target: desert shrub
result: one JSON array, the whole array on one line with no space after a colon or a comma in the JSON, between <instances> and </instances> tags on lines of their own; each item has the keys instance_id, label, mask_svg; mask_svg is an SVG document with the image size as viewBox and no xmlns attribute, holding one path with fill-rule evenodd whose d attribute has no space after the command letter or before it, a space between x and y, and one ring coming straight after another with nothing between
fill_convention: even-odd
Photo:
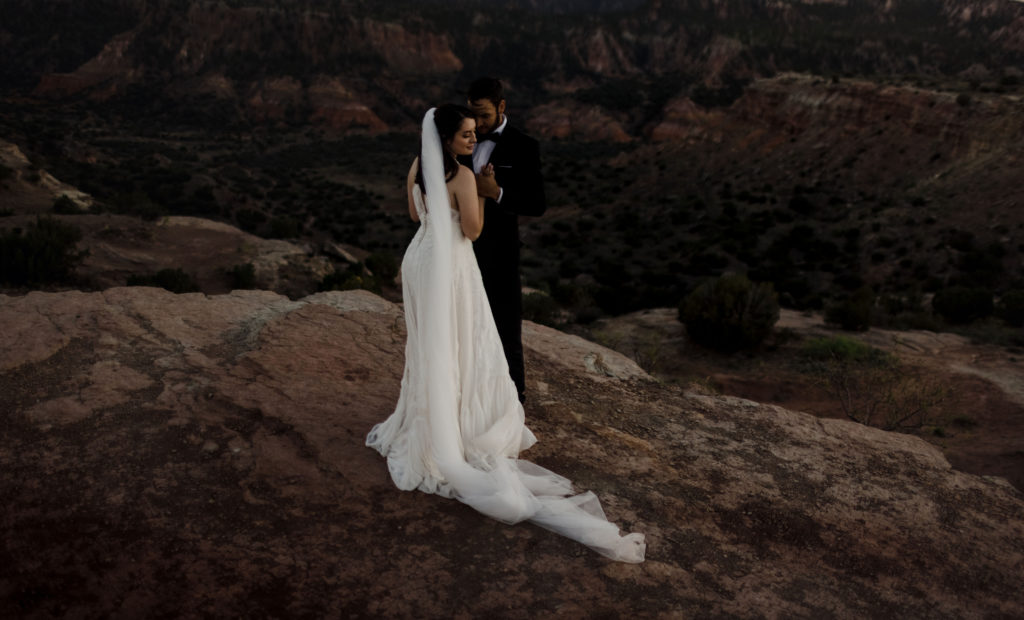
<instances>
[{"instance_id":1,"label":"desert shrub","mask_svg":"<svg viewBox=\"0 0 1024 620\"><path fill-rule=\"evenodd\" d=\"M941 319L925 308L923 295L919 290L913 289L902 295L884 294L878 298L872 318L872 325L892 329L912 329L919 330L940 331L944 328Z\"/></svg>"},{"instance_id":2,"label":"desert shrub","mask_svg":"<svg viewBox=\"0 0 1024 620\"><path fill-rule=\"evenodd\" d=\"M550 296L546 294L538 292L525 294L522 299L522 319L550 326L555 326L559 321L560 308L557 302Z\"/></svg>"},{"instance_id":3,"label":"desert shrub","mask_svg":"<svg viewBox=\"0 0 1024 620\"><path fill-rule=\"evenodd\" d=\"M266 215L262 212L251 208L242 209L235 213L235 217L239 228L247 232L255 234L267 219Z\"/></svg>"},{"instance_id":4,"label":"desert shrub","mask_svg":"<svg viewBox=\"0 0 1024 620\"><path fill-rule=\"evenodd\" d=\"M875 295L870 287L863 286L844 300L831 306L826 310L825 319L827 323L839 325L842 329L850 331L865 331L870 327L875 299Z\"/></svg>"},{"instance_id":5,"label":"desert shrub","mask_svg":"<svg viewBox=\"0 0 1024 620\"><path fill-rule=\"evenodd\" d=\"M127 286L149 286L162 288L177 294L195 292L199 291L199 287L191 276L179 268L168 268L149 275L133 275L128 278Z\"/></svg>"},{"instance_id":6,"label":"desert shrub","mask_svg":"<svg viewBox=\"0 0 1024 620\"><path fill-rule=\"evenodd\" d=\"M382 281L391 282L397 277L400 267L396 257L392 254L385 252L375 252L366 258L365 263L366 268L370 270L376 279Z\"/></svg>"},{"instance_id":7,"label":"desert shrub","mask_svg":"<svg viewBox=\"0 0 1024 620\"><path fill-rule=\"evenodd\" d=\"M1020 327L1024 326L1024 289L1012 289L1001 297L996 308L996 314L1000 318L1007 324L1013 327Z\"/></svg>"},{"instance_id":8,"label":"desert shrub","mask_svg":"<svg viewBox=\"0 0 1024 620\"><path fill-rule=\"evenodd\" d=\"M255 279L255 269L253 263L238 264L228 270L228 274L230 285L233 290L238 289L252 289L256 288Z\"/></svg>"},{"instance_id":9,"label":"desert shrub","mask_svg":"<svg viewBox=\"0 0 1024 620\"><path fill-rule=\"evenodd\" d=\"M934 295L932 302L932 306L935 311L946 320L952 323L963 324L991 315L994 310L993 297L991 292L984 289L955 286L941 290Z\"/></svg>"},{"instance_id":10,"label":"desert shrub","mask_svg":"<svg viewBox=\"0 0 1024 620\"><path fill-rule=\"evenodd\" d=\"M888 365L892 359L890 355L857 339L843 336L817 338L806 341L801 347L800 355L803 359L813 362L821 362L834 361L842 363L882 366Z\"/></svg>"},{"instance_id":11,"label":"desert shrub","mask_svg":"<svg viewBox=\"0 0 1024 620\"><path fill-rule=\"evenodd\" d=\"M301 234L302 230L300 222L293 218L289 217L275 217L270 220L269 227L269 238L283 239L296 238Z\"/></svg>"},{"instance_id":12,"label":"desert shrub","mask_svg":"<svg viewBox=\"0 0 1024 620\"><path fill-rule=\"evenodd\" d=\"M935 409L949 394L949 390L935 374L905 366L897 357L854 339L839 336L811 340L804 344L801 353L808 366L809 371L838 403L843 414L853 421L890 430L903 430L917 428L932 422Z\"/></svg>"},{"instance_id":13,"label":"desert shrub","mask_svg":"<svg viewBox=\"0 0 1024 620\"><path fill-rule=\"evenodd\" d=\"M597 287L593 293L594 300L598 308L606 314L614 316L623 314L636 309L635 304L636 300L635 296L636 290L633 286L624 283L616 285L602 285Z\"/></svg>"},{"instance_id":14,"label":"desert shrub","mask_svg":"<svg viewBox=\"0 0 1024 620\"><path fill-rule=\"evenodd\" d=\"M83 236L80 229L47 216L40 216L25 229L17 228L0 230L0 283L18 286L65 282L70 280L77 265L87 255L87 251L78 251L77 244Z\"/></svg>"},{"instance_id":15,"label":"desert shrub","mask_svg":"<svg viewBox=\"0 0 1024 620\"><path fill-rule=\"evenodd\" d=\"M325 276L321 281L317 290L322 291L363 289L380 294L380 286L378 280L373 276L369 274L362 263L349 264L347 270L337 270Z\"/></svg>"},{"instance_id":16,"label":"desert shrub","mask_svg":"<svg viewBox=\"0 0 1024 620\"><path fill-rule=\"evenodd\" d=\"M814 204L802 194L794 194L788 203L789 209L801 215L808 215L815 210Z\"/></svg>"},{"instance_id":17,"label":"desert shrub","mask_svg":"<svg viewBox=\"0 0 1024 620\"><path fill-rule=\"evenodd\" d=\"M689 272L698 275L709 275L719 272L729 265L729 258L716 249L709 249L691 257L689 263Z\"/></svg>"},{"instance_id":18,"label":"desert shrub","mask_svg":"<svg viewBox=\"0 0 1024 620\"><path fill-rule=\"evenodd\" d=\"M779 303L771 283L753 283L744 275L727 273L714 280L704 282L685 298L679 308L679 320L685 324L690 338L699 344L725 352L730 352L757 346L770 334L779 317Z\"/></svg>"},{"instance_id":19,"label":"desert shrub","mask_svg":"<svg viewBox=\"0 0 1024 620\"><path fill-rule=\"evenodd\" d=\"M998 275L1004 271L1003 260L1007 250L1001 243L992 243L983 248L976 248L966 252L960 257L958 264L961 274L961 280L968 285L989 285L993 283Z\"/></svg>"},{"instance_id":20,"label":"desert shrub","mask_svg":"<svg viewBox=\"0 0 1024 620\"><path fill-rule=\"evenodd\" d=\"M161 205L152 200L148 195L142 192L134 192L126 194L118 194L112 201L111 208L113 212L128 215L136 215L145 220L152 221L157 219L166 214L166 209Z\"/></svg>"},{"instance_id":21,"label":"desert shrub","mask_svg":"<svg viewBox=\"0 0 1024 620\"><path fill-rule=\"evenodd\" d=\"M55 199L52 206L53 213L58 214L79 214L83 212L78 205L66 195L62 195Z\"/></svg>"}]
</instances>

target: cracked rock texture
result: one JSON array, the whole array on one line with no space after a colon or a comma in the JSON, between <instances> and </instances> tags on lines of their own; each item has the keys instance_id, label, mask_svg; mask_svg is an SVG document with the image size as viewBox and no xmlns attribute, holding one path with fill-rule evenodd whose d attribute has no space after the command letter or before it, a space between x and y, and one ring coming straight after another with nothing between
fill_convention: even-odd
<instances>
[{"instance_id":1,"label":"cracked rock texture","mask_svg":"<svg viewBox=\"0 0 1024 620\"><path fill-rule=\"evenodd\" d=\"M0 604L7 617L449 617L542 618L555 616L894 618L1008 618L1024 616L1024 497L1006 483L953 471L937 450L914 438L737 399L689 393L653 381L625 357L581 339L528 323L524 328L528 374L528 420L541 442L523 455L599 494L612 521L648 536L648 561L640 565L615 564L566 539L530 525L504 526L447 499L394 489L379 455L362 445L367 430L390 413L398 395L406 333L401 308L367 292L331 292L293 301L271 292L239 291L215 297L138 287L0 298L0 495L3 499Z\"/></svg>"}]
</instances>

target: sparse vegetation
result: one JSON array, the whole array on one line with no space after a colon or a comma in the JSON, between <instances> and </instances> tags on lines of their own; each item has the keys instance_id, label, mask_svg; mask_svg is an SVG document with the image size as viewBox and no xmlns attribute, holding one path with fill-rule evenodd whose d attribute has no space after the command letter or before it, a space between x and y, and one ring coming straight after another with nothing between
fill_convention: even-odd
<instances>
[{"instance_id":1,"label":"sparse vegetation","mask_svg":"<svg viewBox=\"0 0 1024 620\"><path fill-rule=\"evenodd\" d=\"M866 331L871 325L875 299L875 294L870 287L864 286L859 289L842 301L829 307L825 314L826 322L839 325L842 329L850 331Z\"/></svg>"},{"instance_id":2,"label":"sparse vegetation","mask_svg":"<svg viewBox=\"0 0 1024 620\"><path fill-rule=\"evenodd\" d=\"M991 315L994 311L993 295L990 290L960 286L956 286L941 290L933 297L932 306L937 313L949 322L956 324L965 324Z\"/></svg>"},{"instance_id":3,"label":"sparse vegetation","mask_svg":"<svg viewBox=\"0 0 1024 620\"><path fill-rule=\"evenodd\" d=\"M177 294L199 292L199 287L191 276L179 268L167 268L150 275L131 275L126 282L127 286L148 286L162 288Z\"/></svg>"},{"instance_id":4,"label":"sparse vegetation","mask_svg":"<svg viewBox=\"0 0 1024 620\"><path fill-rule=\"evenodd\" d=\"M891 357L881 350L866 344L857 339L844 336L809 339L801 347L801 357L816 363L835 362L846 364L873 365L885 365L889 363Z\"/></svg>"},{"instance_id":5,"label":"sparse vegetation","mask_svg":"<svg viewBox=\"0 0 1024 620\"><path fill-rule=\"evenodd\" d=\"M522 304L522 319L529 320L541 324L554 327L560 323L560 309L558 303L549 295L539 292L532 292L523 295Z\"/></svg>"},{"instance_id":6,"label":"sparse vegetation","mask_svg":"<svg viewBox=\"0 0 1024 620\"><path fill-rule=\"evenodd\" d=\"M0 283L16 286L32 286L71 282L75 269L87 253L76 248L83 235L79 228L59 221L49 216L41 216L25 228L0 229Z\"/></svg>"},{"instance_id":7,"label":"sparse vegetation","mask_svg":"<svg viewBox=\"0 0 1024 620\"><path fill-rule=\"evenodd\" d=\"M400 266L396 258L393 254L386 252L375 252L366 258L365 263L366 269L368 269L379 282L393 282L398 275Z\"/></svg>"},{"instance_id":8,"label":"sparse vegetation","mask_svg":"<svg viewBox=\"0 0 1024 620\"><path fill-rule=\"evenodd\" d=\"M851 338L836 337L811 340L803 346L803 354L810 372L836 401L844 415L853 421L887 430L909 430L935 424L934 413L937 407L950 393L940 379L925 371L907 366L896 357Z\"/></svg>"},{"instance_id":9,"label":"sparse vegetation","mask_svg":"<svg viewBox=\"0 0 1024 620\"><path fill-rule=\"evenodd\" d=\"M1013 289L1002 295L996 308L997 314L1006 324L1012 327L1024 327L1024 289Z\"/></svg>"},{"instance_id":10,"label":"sparse vegetation","mask_svg":"<svg viewBox=\"0 0 1024 620\"><path fill-rule=\"evenodd\" d=\"M238 289L251 289L256 288L255 281L255 268L253 263L246 263L233 266L228 272L230 286L233 290Z\"/></svg>"},{"instance_id":11,"label":"sparse vegetation","mask_svg":"<svg viewBox=\"0 0 1024 620\"><path fill-rule=\"evenodd\" d=\"M66 195L62 195L55 199L52 208L54 214L78 214L82 213L82 209L70 198Z\"/></svg>"},{"instance_id":12,"label":"sparse vegetation","mask_svg":"<svg viewBox=\"0 0 1024 620\"><path fill-rule=\"evenodd\" d=\"M380 294L380 284L377 278L370 274L361 262L348 265L346 270L336 270L322 279L319 286L320 291L365 289Z\"/></svg>"},{"instance_id":13,"label":"sparse vegetation","mask_svg":"<svg viewBox=\"0 0 1024 620\"><path fill-rule=\"evenodd\" d=\"M771 332L779 317L779 307L776 295L771 284L751 282L746 276L739 274L725 274L718 278L705 282L684 299L679 310L679 320L685 324L691 340L705 346L727 352L758 346Z\"/></svg>"}]
</instances>

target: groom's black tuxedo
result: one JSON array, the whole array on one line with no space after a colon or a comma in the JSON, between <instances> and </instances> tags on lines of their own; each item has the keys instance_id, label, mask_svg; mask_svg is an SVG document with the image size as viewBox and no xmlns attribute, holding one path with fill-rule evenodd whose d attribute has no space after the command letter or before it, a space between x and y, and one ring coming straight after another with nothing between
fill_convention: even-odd
<instances>
[{"instance_id":1,"label":"groom's black tuxedo","mask_svg":"<svg viewBox=\"0 0 1024 620\"><path fill-rule=\"evenodd\" d=\"M503 345L511 376L522 399L525 391L525 377L521 336L522 295L519 268L520 244L518 215L538 216L544 213L546 206L538 142L507 124L496 143L488 162L494 167L495 179L502 192L500 204L488 198L485 204L483 231L473 244L491 309ZM471 158L466 157L464 162L472 168Z\"/></svg>"}]
</instances>

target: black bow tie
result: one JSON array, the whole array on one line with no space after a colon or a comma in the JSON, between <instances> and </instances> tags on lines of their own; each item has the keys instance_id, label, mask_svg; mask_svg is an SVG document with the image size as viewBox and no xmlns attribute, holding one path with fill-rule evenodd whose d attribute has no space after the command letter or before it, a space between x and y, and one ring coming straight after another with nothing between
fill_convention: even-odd
<instances>
[{"instance_id":1,"label":"black bow tie","mask_svg":"<svg viewBox=\"0 0 1024 620\"><path fill-rule=\"evenodd\" d=\"M478 136L477 141L480 142L489 141L498 142L501 137L500 133L491 132L482 136Z\"/></svg>"}]
</instances>

